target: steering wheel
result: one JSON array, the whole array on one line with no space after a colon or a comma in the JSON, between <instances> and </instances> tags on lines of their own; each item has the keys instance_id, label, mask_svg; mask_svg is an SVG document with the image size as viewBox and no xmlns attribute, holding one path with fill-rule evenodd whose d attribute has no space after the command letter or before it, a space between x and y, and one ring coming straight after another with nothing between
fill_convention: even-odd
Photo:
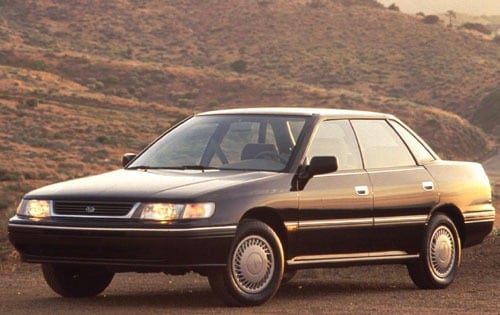
<instances>
[{"instance_id":1,"label":"steering wheel","mask_svg":"<svg viewBox=\"0 0 500 315\"><path fill-rule=\"evenodd\" d=\"M281 162L281 158L277 152L273 151L262 151L255 155L254 159L261 159L270 160L274 161Z\"/></svg>"}]
</instances>

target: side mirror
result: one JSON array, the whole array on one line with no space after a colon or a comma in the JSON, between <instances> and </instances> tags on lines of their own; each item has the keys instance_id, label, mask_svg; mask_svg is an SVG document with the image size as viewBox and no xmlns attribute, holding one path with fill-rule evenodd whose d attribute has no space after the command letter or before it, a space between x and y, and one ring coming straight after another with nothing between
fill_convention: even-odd
<instances>
[{"instance_id":1,"label":"side mirror","mask_svg":"<svg viewBox=\"0 0 500 315\"><path fill-rule=\"evenodd\" d=\"M122 166L125 167L138 155L134 153L125 153L122 158Z\"/></svg>"},{"instance_id":2,"label":"side mirror","mask_svg":"<svg viewBox=\"0 0 500 315\"><path fill-rule=\"evenodd\" d=\"M324 174L334 172L338 170L338 165L337 158L333 156L314 156L311 160L307 170L307 174L309 178L310 178L316 175Z\"/></svg>"}]
</instances>

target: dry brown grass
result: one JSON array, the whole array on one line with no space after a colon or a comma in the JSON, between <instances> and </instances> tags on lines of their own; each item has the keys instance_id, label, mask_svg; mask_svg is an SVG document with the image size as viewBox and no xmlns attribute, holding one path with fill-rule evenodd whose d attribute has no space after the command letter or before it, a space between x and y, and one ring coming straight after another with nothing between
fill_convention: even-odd
<instances>
[{"instance_id":1,"label":"dry brown grass","mask_svg":"<svg viewBox=\"0 0 500 315\"><path fill-rule=\"evenodd\" d=\"M2 28L8 39L3 46L24 45L5 52L3 58L11 64L34 68L44 68L91 88L105 93L165 103L164 90L185 89L187 84L201 91L192 102L201 107L218 98L221 105L235 106L235 98L221 96L220 88L205 89L203 82L188 82L171 75L170 67L180 66L185 72L180 76L187 77L192 68L211 76L216 72L225 77L235 75L230 69L230 64L238 59L248 63L247 75L253 75L271 82L286 80L328 89L346 88L361 93L373 93L407 99L451 111L468 118L472 117L482 97L498 85L500 60L498 45L441 25L426 25L415 17L371 6L342 5L350 1L322 1L320 6L311 5L311 1L286 0L229 2L225 0L168 2L157 0L153 1L94 1L94 6L88 6L84 0L70 3L51 1L39 1L35 7L20 1L3 9L9 25Z\"/></svg>"},{"instance_id":2,"label":"dry brown grass","mask_svg":"<svg viewBox=\"0 0 500 315\"><path fill-rule=\"evenodd\" d=\"M4 222L23 193L47 183L101 172L118 167L122 153L139 150L173 122L195 112L223 107L282 106L312 106L377 110L395 114L421 134L444 158L478 160L495 145L485 133L465 120L474 116L482 99L498 86L500 79L500 46L465 33L438 25L426 25L414 17L379 8L371 2L353 1L312 1L301 0L233 1L220 0L200 1L135 0L131 1L94 1L91 7L86 0L62 1L43 0L34 2L18 1L0 2L0 151L3 157L0 172L0 222ZM231 70L230 64L238 60L246 61L247 69L240 73ZM5 223L0 225L0 239L5 233Z\"/></svg>"}]
</instances>

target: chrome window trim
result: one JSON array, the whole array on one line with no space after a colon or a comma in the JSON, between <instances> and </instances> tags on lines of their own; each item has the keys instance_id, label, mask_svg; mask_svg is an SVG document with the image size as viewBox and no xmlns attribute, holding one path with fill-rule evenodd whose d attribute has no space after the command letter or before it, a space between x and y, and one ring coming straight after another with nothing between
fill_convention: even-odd
<instances>
[{"instance_id":1,"label":"chrome window trim","mask_svg":"<svg viewBox=\"0 0 500 315\"><path fill-rule=\"evenodd\" d=\"M367 174L366 170L361 169L359 170L340 170L336 172L332 173L330 173L315 175L314 178L330 177L334 177L352 175L362 175Z\"/></svg>"}]
</instances>

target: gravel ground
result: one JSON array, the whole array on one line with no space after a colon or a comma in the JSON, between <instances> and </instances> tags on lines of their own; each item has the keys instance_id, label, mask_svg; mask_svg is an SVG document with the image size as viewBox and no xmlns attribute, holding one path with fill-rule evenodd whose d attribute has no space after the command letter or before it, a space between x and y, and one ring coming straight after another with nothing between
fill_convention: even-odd
<instances>
[{"instance_id":1,"label":"gravel ground","mask_svg":"<svg viewBox=\"0 0 500 315\"><path fill-rule=\"evenodd\" d=\"M455 282L445 290L419 290L413 285L404 266L371 266L330 269L301 270L292 281L284 285L273 299L263 306L251 308L228 308L221 304L211 292L206 278L193 274L182 276L168 276L161 274L144 274L130 273L118 274L104 293L95 298L73 299L60 298L46 286L38 266L19 262L18 256L12 255L0 262L0 314L52 314L73 313L135 314L142 312L150 314L169 313L210 314L214 313L243 314L295 313L308 314L330 313L345 314L359 313L450 314L500 314L500 301L498 297L500 290L500 234L498 229L480 245L464 250L459 274Z\"/></svg>"}]
</instances>

